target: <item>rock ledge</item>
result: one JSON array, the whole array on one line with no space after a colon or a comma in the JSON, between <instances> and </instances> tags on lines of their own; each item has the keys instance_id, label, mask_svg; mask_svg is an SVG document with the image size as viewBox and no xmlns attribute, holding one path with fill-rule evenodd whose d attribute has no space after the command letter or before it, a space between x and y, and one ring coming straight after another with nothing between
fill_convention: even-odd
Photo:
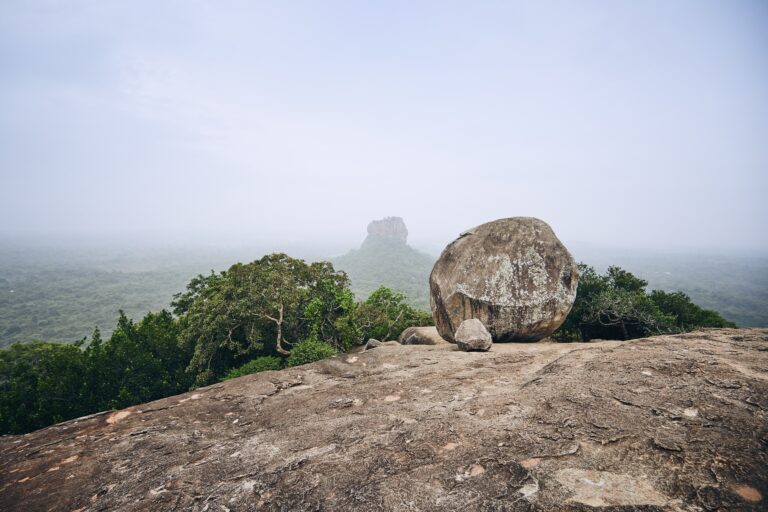
<instances>
[{"instance_id":1,"label":"rock ledge","mask_svg":"<svg viewBox=\"0 0 768 512\"><path fill-rule=\"evenodd\" d=\"M25 435L0 437L0 510L42 511L245 510L504 510L585 511L607 506L612 511L766 510L768 491L768 329L722 329L624 342L608 341L585 344L498 344L485 354L462 353L454 345L402 346L392 343L358 354L348 354L302 367L248 376L147 404L70 421Z\"/></svg>"}]
</instances>

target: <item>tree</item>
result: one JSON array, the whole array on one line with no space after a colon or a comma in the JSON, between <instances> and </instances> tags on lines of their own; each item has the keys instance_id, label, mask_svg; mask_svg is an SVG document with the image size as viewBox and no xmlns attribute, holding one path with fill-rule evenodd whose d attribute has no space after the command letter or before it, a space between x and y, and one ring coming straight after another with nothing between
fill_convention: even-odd
<instances>
[{"instance_id":1,"label":"tree","mask_svg":"<svg viewBox=\"0 0 768 512\"><path fill-rule=\"evenodd\" d=\"M182 314L182 342L193 354L188 368L197 386L210 383L232 368L257 355L290 355L290 346L313 335L335 340L339 338L334 326L336 318L346 313L349 282L344 273L335 271L330 263L325 262L308 264L283 254L271 254L249 264L235 264L226 271L206 277L199 276L189 284L187 293L177 296L173 304L176 312Z\"/></svg>"},{"instance_id":2,"label":"tree","mask_svg":"<svg viewBox=\"0 0 768 512\"><path fill-rule=\"evenodd\" d=\"M679 291L670 293L659 290L654 290L650 295L651 301L663 312L674 317L674 321L678 328L684 331L689 331L697 328L708 327L728 327L735 328L736 324L725 319L716 311L704 309L693 303L688 295Z\"/></svg>"},{"instance_id":3,"label":"tree","mask_svg":"<svg viewBox=\"0 0 768 512\"><path fill-rule=\"evenodd\" d=\"M591 267L581 263L577 266L580 274L577 296L572 309L559 331L555 335L558 339L588 341L595 338L627 339L668 332L676 331L672 317L663 313L644 292L648 282L619 267L611 266L603 276L599 274Z\"/></svg>"},{"instance_id":4,"label":"tree","mask_svg":"<svg viewBox=\"0 0 768 512\"><path fill-rule=\"evenodd\" d=\"M95 410L125 407L186 391L191 382L185 371L190 355L178 346L179 324L167 310L157 313L148 313L137 325L121 311L116 328L107 343L102 341L99 331L95 331L90 344L85 350L86 368L86 402Z\"/></svg>"},{"instance_id":5,"label":"tree","mask_svg":"<svg viewBox=\"0 0 768 512\"><path fill-rule=\"evenodd\" d=\"M603 276L590 267L580 262L578 266L580 276L576 300L571 311L555 337L565 341L581 340L586 341L596 338L612 338L627 339L663 333L684 332L701 327L736 327L733 323L726 320L717 312L701 308L692 302L686 293L655 290L649 294L645 292L648 282L617 266L611 266Z\"/></svg>"},{"instance_id":6,"label":"tree","mask_svg":"<svg viewBox=\"0 0 768 512\"><path fill-rule=\"evenodd\" d=\"M83 375L86 367L82 351L75 345L37 342L26 344L16 343L5 349L0 350L0 434L12 433L16 434L30 431L58 422L77 417L90 411L81 399L83 391Z\"/></svg>"},{"instance_id":7,"label":"tree","mask_svg":"<svg viewBox=\"0 0 768 512\"><path fill-rule=\"evenodd\" d=\"M385 287L380 287L371 294L365 301L358 304L353 316L354 330L359 344L371 338L382 340L388 340L397 335L407 327L414 326L432 325L432 318L431 313L417 310L410 306L405 295Z\"/></svg>"},{"instance_id":8,"label":"tree","mask_svg":"<svg viewBox=\"0 0 768 512\"><path fill-rule=\"evenodd\" d=\"M581 319L582 329L588 332L597 334L601 337L610 338L628 339L674 331L672 318L662 313L643 291L632 292L621 288L613 287L602 291L595 296L593 300L586 304L583 309L584 314Z\"/></svg>"}]
</instances>

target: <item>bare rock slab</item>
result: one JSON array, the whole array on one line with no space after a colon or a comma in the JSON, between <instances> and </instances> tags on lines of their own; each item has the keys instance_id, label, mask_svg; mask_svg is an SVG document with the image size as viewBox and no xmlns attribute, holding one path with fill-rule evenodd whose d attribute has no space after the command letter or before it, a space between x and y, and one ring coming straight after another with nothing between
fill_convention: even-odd
<instances>
[{"instance_id":1,"label":"bare rock slab","mask_svg":"<svg viewBox=\"0 0 768 512\"><path fill-rule=\"evenodd\" d=\"M564 321L572 306L576 296L578 277L576 264L572 256L555 235L549 225L539 219L528 217L514 217L490 222L469 230L447 246L434 266L430 276L430 302L437 330L443 338L454 342L454 334L463 321L472 318L480 320L490 333L494 342L519 341L537 341L553 333Z\"/></svg>"},{"instance_id":2,"label":"bare rock slab","mask_svg":"<svg viewBox=\"0 0 768 512\"><path fill-rule=\"evenodd\" d=\"M388 341L380 348L277 371L260 372L119 411L105 411L18 436L0 436L0 511L44 512L245 511L300 511L485 512L490 511L591 512L764 512L768 506L768 349L768 329L712 329L622 342L499 344L477 358L444 342L433 346L404 346ZM675 451L661 443L662 434L676 443ZM644 372L653 370L653 383Z\"/></svg>"},{"instance_id":3,"label":"bare rock slab","mask_svg":"<svg viewBox=\"0 0 768 512\"><path fill-rule=\"evenodd\" d=\"M474 319L469 319L462 322L454 335L454 338L459 349L465 351L488 351L492 345L492 339L490 334L481 321Z\"/></svg>"}]
</instances>

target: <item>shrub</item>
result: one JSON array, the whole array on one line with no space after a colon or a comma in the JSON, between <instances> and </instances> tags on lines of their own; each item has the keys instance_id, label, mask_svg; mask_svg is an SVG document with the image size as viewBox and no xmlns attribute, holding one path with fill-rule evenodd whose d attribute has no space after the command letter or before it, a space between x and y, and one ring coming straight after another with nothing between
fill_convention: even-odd
<instances>
[{"instance_id":1,"label":"shrub","mask_svg":"<svg viewBox=\"0 0 768 512\"><path fill-rule=\"evenodd\" d=\"M232 369L224 376L222 380L227 380L255 373L272 370L280 370L282 367L282 362L280 358L273 356L261 356L254 359L237 368Z\"/></svg>"},{"instance_id":2,"label":"shrub","mask_svg":"<svg viewBox=\"0 0 768 512\"><path fill-rule=\"evenodd\" d=\"M703 309L692 302L686 293L655 290L648 295L646 291L647 282L618 267L611 266L603 276L585 264L579 264L579 283L577 296L572 310L554 337L561 341L588 341L595 338L628 339L665 333L686 332L699 327L736 327L733 323L728 321L715 311Z\"/></svg>"},{"instance_id":3,"label":"shrub","mask_svg":"<svg viewBox=\"0 0 768 512\"><path fill-rule=\"evenodd\" d=\"M287 366L291 367L311 363L335 355L336 351L333 346L323 341L312 338L310 338L295 345L286 361Z\"/></svg>"},{"instance_id":4,"label":"shrub","mask_svg":"<svg viewBox=\"0 0 768 512\"><path fill-rule=\"evenodd\" d=\"M688 331L699 328L706 327L728 327L735 328L736 324L725 319L716 311L704 309L693 303L688 295L682 292L666 292L659 290L655 290L649 295L652 302L664 313L673 316L675 324L683 331Z\"/></svg>"},{"instance_id":5,"label":"shrub","mask_svg":"<svg viewBox=\"0 0 768 512\"><path fill-rule=\"evenodd\" d=\"M394 291L382 286L373 292L365 301L359 302L352 308L348 308L347 313L337 318L334 325L345 341L341 348L348 349L355 345L361 345L371 338L386 341L395 338L407 327L433 325L431 312L417 310L409 304L407 298L403 293Z\"/></svg>"}]
</instances>

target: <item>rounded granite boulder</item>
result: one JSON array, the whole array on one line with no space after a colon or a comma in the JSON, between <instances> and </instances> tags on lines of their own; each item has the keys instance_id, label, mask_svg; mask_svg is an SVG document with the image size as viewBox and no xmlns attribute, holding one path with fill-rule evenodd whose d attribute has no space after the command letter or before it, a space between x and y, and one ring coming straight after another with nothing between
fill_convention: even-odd
<instances>
[{"instance_id":1,"label":"rounded granite boulder","mask_svg":"<svg viewBox=\"0 0 768 512\"><path fill-rule=\"evenodd\" d=\"M489 331L494 342L521 341L537 341L553 333L564 321L576 298L578 276L575 260L555 235L549 225L539 219L527 217L515 217L488 222L461 234L457 239L447 246L434 266L430 276L430 299L433 316L439 334L448 341L455 342L454 334L464 320L475 318L481 321Z\"/></svg>"}]
</instances>

